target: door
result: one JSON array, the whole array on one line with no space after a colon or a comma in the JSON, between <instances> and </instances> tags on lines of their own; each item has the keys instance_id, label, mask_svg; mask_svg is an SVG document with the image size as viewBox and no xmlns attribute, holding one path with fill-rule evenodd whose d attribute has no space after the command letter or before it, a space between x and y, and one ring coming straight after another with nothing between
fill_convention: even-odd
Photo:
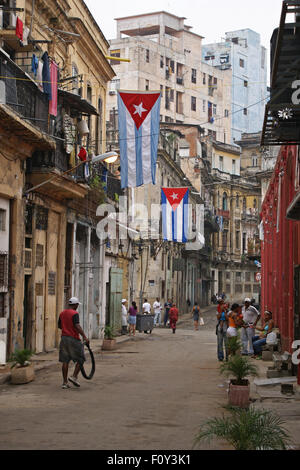
<instances>
[{"instance_id":1,"label":"door","mask_svg":"<svg viewBox=\"0 0 300 470\"><path fill-rule=\"evenodd\" d=\"M109 313L109 325L116 329L121 329L122 323L122 303L123 281L123 269L115 268L110 268L110 290Z\"/></svg>"},{"instance_id":2,"label":"door","mask_svg":"<svg viewBox=\"0 0 300 470\"><path fill-rule=\"evenodd\" d=\"M24 308L23 329L24 347L28 349L32 349L32 312L32 307L31 294L30 296L31 290L31 276L27 275L26 274L24 282Z\"/></svg>"}]
</instances>

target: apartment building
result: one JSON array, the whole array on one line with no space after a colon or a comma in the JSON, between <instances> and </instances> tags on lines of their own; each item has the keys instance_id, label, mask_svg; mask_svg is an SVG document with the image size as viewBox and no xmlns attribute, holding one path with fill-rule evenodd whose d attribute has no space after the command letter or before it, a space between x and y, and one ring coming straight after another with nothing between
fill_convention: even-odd
<instances>
[{"instance_id":1,"label":"apartment building","mask_svg":"<svg viewBox=\"0 0 300 470\"><path fill-rule=\"evenodd\" d=\"M185 18L181 18L166 12L159 12L116 19L117 27L117 38L110 41L110 55L117 58L110 62L117 76L111 83L107 101L107 119L113 132L116 125L117 102L116 97L117 89L136 90L157 90L162 92L161 121L169 123L184 123L201 125L205 131L219 141L231 143L231 88L232 70L221 70L208 64L202 60L202 43L203 37L192 32L192 27L185 24ZM118 58L127 58L131 62L124 62Z\"/></svg>"},{"instance_id":2,"label":"apartment building","mask_svg":"<svg viewBox=\"0 0 300 470\"><path fill-rule=\"evenodd\" d=\"M261 45L260 35L251 29L243 29L225 33L225 38L221 43L207 44L203 45L202 50L202 57L205 63L221 70L232 70L232 86L231 95L232 99L231 108L232 112L231 117L231 128L232 144L236 140L241 140L241 133L254 133L260 131L263 124L264 112L265 106L268 100L267 77L267 51L265 47Z\"/></svg>"}]
</instances>

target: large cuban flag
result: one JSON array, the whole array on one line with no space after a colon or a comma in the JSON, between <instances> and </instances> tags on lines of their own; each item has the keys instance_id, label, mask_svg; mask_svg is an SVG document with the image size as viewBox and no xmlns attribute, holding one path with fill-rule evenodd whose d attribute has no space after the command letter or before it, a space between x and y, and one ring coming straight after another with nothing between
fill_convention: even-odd
<instances>
[{"instance_id":1,"label":"large cuban flag","mask_svg":"<svg viewBox=\"0 0 300 470\"><path fill-rule=\"evenodd\" d=\"M150 183L155 184L156 176L156 165L160 123L160 108L161 96L160 92L140 92L118 91L118 98L119 137L120 145L121 183L122 188L131 187L138 187Z\"/></svg>"},{"instance_id":2,"label":"large cuban flag","mask_svg":"<svg viewBox=\"0 0 300 470\"><path fill-rule=\"evenodd\" d=\"M163 237L165 241L169 241L185 243L188 243L189 206L188 207L189 199L189 188L162 188L162 210L163 232Z\"/></svg>"}]
</instances>

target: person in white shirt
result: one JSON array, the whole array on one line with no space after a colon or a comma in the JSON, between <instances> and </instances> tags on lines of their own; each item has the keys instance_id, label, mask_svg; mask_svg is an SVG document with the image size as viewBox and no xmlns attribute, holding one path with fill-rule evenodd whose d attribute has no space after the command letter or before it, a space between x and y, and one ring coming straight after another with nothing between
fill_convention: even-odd
<instances>
[{"instance_id":1,"label":"person in white shirt","mask_svg":"<svg viewBox=\"0 0 300 470\"><path fill-rule=\"evenodd\" d=\"M154 312L155 316L154 321L154 325L155 327L158 322L158 326L162 325L161 324L161 312L162 308L159 297L158 299L157 297L156 300L153 305Z\"/></svg>"},{"instance_id":2,"label":"person in white shirt","mask_svg":"<svg viewBox=\"0 0 300 470\"><path fill-rule=\"evenodd\" d=\"M127 328L128 324L127 319L127 314L128 314L126 306L127 301L126 299L122 299L122 333L123 335L127 334Z\"/></svg>"},{"instance_id":3,"label":"person in white shirt","mask_svg":"<svg viewBox=\"0 0 300 470\"><path fill-rule=\"evenodd\" d=\"M243 323L242 327L241 336L243 347L242 355L254 355L253 342L253 337L255 336L255 332L256 326L261 317L260 313L258 311L255 307L251 305L251 300L248 298L246 298L244 307L242 309ZM249 350L247 349L249 345Z\"/></svg>"},{"instance_id":4,"label":"person in white shirt","mask_svg":"<svg viewBox=\"0 0 300 470\"><path fill-rule=\"evenodd\" d=\"M151 306L147 299L144 299L143 309L143 313L146 314L150 314L151 312Z\"/></svg>"}]
</instances>

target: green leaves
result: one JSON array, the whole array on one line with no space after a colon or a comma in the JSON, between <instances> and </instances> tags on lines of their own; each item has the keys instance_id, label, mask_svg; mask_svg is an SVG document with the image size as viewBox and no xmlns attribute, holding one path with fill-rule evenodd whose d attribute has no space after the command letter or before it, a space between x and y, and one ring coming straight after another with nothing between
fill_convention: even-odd
<instances>
[{"instance_id":1,"label":"green leaves","mask_svg":"<svg viewBox=\"0 0 300 470\"><path fill-rule=\"evenodd\" d=\"M220 369L221 373L227 376L232 376L236 381L236 385L243 385L245 380L250 376L254 377L258 376L258 369L256 365L250 362L248 358L240 355L236 355L230 357L229 361L221 364Z\"/></svg>"},{"instance_id":2,"label":"green leaves","mask_svg":"<svg viewBox=\"0 0 300 470\"><path fill-rule=\"evenodd\" d=\"M114 330L111 326L107 325L104 330L104 337L105 339L109 339L110 340L115 338Z\"/></svg>"},{"instance_id":3,"label":"green leaves","mask_svg":"<svg viewBox=\"0 0 300 470\"><path fill-rule=\"evenodd\" d=\"M283 427L284 423L278 415L271 411L267 410L259 410L251 406L248 410L240 409L231 409L231 417L214 418L208 421L203 425L195 439L194 446L198 445L202 441L206 441L210 442L213 437L224 439L236 450L287 450L287 446L292 442L287 432Z\"/></svg>"},{"instance_id":4,"label":"green leaves","mask_svg":"<svg viewBox=\"0 0 300 470\"><path fill-rule=\"evenodd\" d=\"M11 368L15 367L18 363L21 367L23 367L27 364L25 363L28 362L34 353L33 351L26 349L22 349L24 350L17 350L14 352L9 360L9 362L13 362Z\"/></svg>"}]
</instances>

